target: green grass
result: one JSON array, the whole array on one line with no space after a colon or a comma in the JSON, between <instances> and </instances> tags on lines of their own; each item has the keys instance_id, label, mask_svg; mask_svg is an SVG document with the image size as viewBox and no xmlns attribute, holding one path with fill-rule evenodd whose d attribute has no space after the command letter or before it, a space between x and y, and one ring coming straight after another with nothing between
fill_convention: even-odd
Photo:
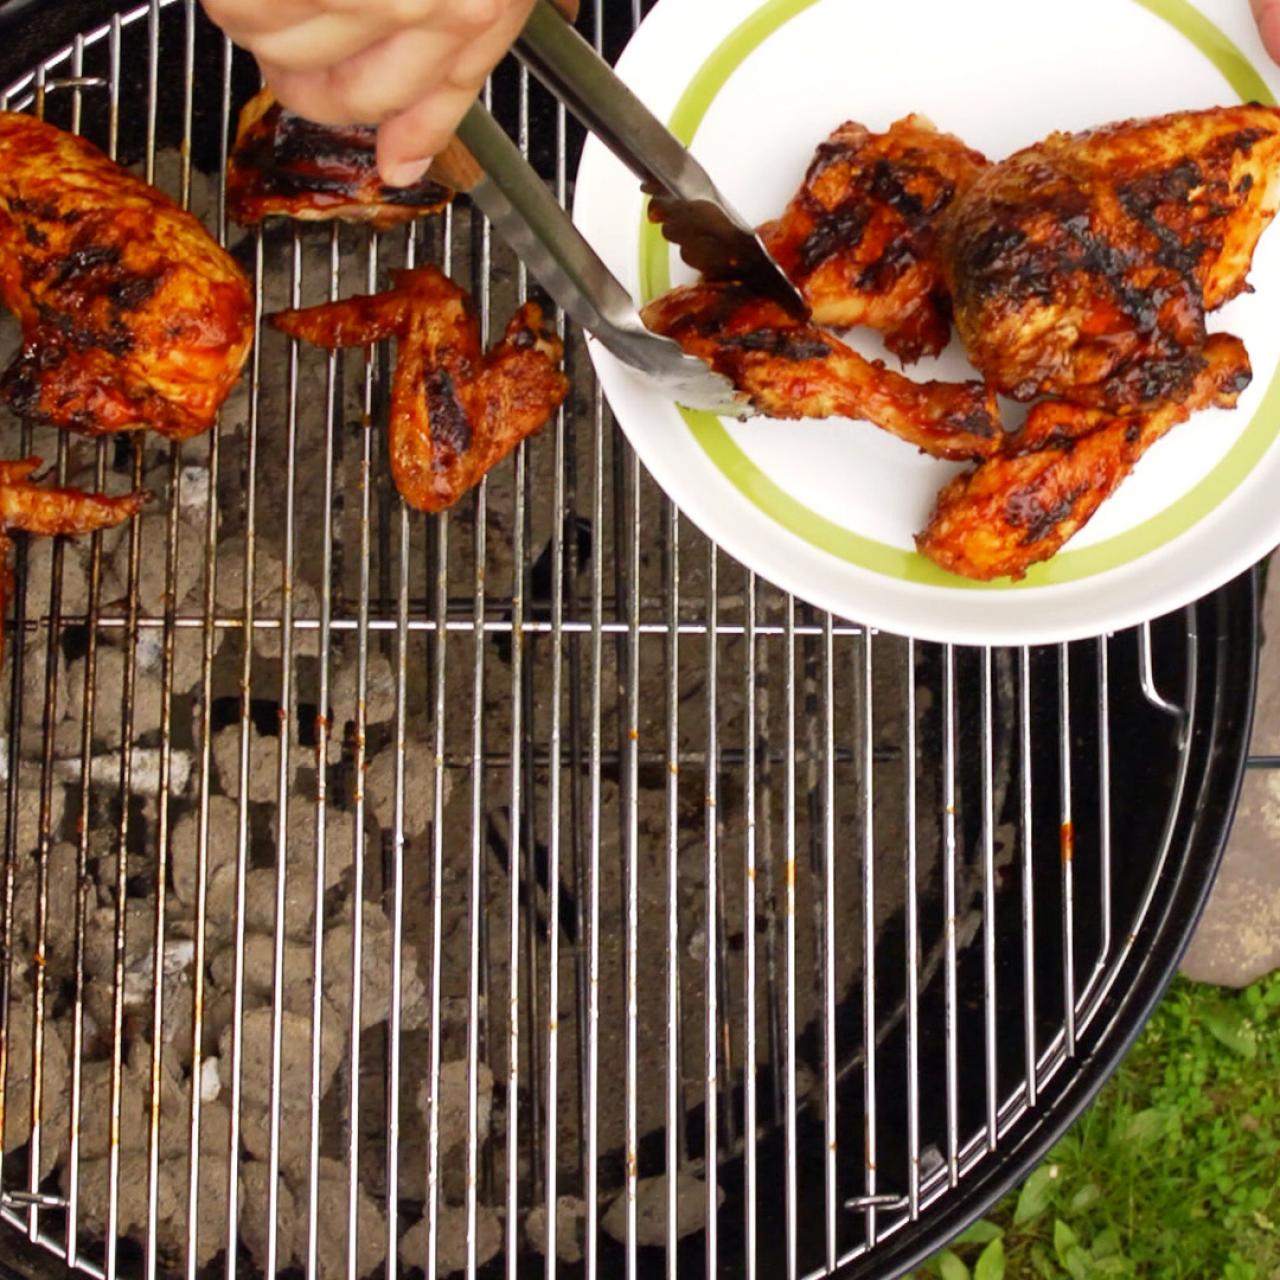
<instances>
[{"instance_id":1,"label":"green grass","mask_svg":"<svg viewBox=\"0 0 1280 1280\"><path fill-rule=\"evenodd\" d=\"M1160 1280L1280 1280L1280 977L1279 973L1238 994L1177 981L1113 1079L1025 1185L915 1274L945 1280L1092 1280L1096 1277L1148 1277Z\"/></svg>"}]
</instances>

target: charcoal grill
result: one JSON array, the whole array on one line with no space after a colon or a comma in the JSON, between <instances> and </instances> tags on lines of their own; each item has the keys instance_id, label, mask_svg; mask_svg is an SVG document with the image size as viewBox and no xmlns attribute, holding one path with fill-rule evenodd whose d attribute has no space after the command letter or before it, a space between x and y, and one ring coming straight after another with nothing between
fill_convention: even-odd
<instances>
[{"instance_id":1,"label":"charcoal grill","mask_svg":"<svg viewBox=\"0 0 1280 1280\"><path fill-rule=\"evenodd\" d=\"M0 1273L101 1276L426 1273L888 1277L903 1273L1027 1172L1113 1069L1172 973L1214 876L1245 762L1258 638L1253 575L1140 630L1047 650L966 650L880 635L787 598L718 551L658 493L611 421L577 333L568 334L573 396L559 418L454 512L430 519L404 509L390 484L382 435L390 352L328 357L264 331L245 380L209 437L180 447L150 438L89 443L6 422L6 455L41 452L69 482L150 486L158 501L119 538L20 547L8 649L0 1046ZM486 327L501 325L529 286L521 267L464 206L396 233L279 225L249 235L227 224L219 176L239 106L257 84L252 67L184 0L122 8L89 0L23 11L4 53L4 104L82 131L199 212L253 274L260 312L376 288L395 266L431 258L473 289ZM582 139L517 68L494 77L491 104L565 198ZM582 28L615 57L641 11L597 0Z\"/></svg>"}]
</instances>

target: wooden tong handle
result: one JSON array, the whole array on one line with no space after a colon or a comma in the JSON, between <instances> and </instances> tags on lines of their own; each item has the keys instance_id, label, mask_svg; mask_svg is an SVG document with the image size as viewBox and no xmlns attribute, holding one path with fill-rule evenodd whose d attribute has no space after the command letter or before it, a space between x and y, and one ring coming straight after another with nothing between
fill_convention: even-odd
<instances>
[{"instance_id":1,"label":"wooden tong handle","mask_svg":"<svg viewBox=\"0 0 1280 1280\"><path fill-rule=\"evenodd\" d=\"M470 191L484 176L483 171L470 152L455 135L435 158L427 176L435 181L460 192ZM579 0L549 0L554 8L570 23L576 21L579 11Z\"/></svg>"}]
</instances>

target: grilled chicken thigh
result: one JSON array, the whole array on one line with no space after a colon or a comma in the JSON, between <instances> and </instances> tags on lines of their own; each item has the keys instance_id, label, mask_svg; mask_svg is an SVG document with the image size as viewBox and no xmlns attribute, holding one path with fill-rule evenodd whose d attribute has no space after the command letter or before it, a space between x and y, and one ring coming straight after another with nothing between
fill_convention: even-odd
<instances>
[{"instance_id":1,"label":"grilled chicken thigh","mask_svg":"<svg viewBox=\"0 0 1280 1280\"><path fill-rule=\"evenodd\" d=\"M148 428L181 440L206 430L240 373L253 337L253 306L245 274L194 218L153 187L131 175L83 139L23 114L0 113L0 293L22 323L23 348L3 378L3 396L22 415L89 434Z\"/></svg>"},{"instance_id":2,"label":"grilled chicken thigh","mask_svg":"<svg viewBox=\"0 0 1280 1280\"><path fill-rule=\"evenodd\" d=\"M1058 134L985 170L944 216L941 253L960 334L972 361L998 391L1021 401L1047 395L1121 414L1186 397L1204 363L1205 315L1244 290L1256 243L1280 204L1280 109L1242 106L1120 123L1077 135Z\"/></svg>"},{"instance_id":3,"label":"grilled chicken thigh","mask_svg":"<svg viewBox=\"0 0 1280 1280\"><path fill-rule=\"evenodd\" d=\"M535 302L523 305L509 324L504 338L486 354L481 349L479 326L466 294L433 266L397 272L393 291L273 315L271 324L286 333L327 348L367 345L394 336L399 344L391 401L389 438L392 473L401 495L414 508L434 513L452 505L524 439L543 426L567 396L570 384L558 367L564 347Z\"/></svg>"},{"instance_id":4,"label":"grilled chicken thigh","mask_svg":"<svg viewBox=\"0 0 1280 1280\"><path fill-rule=\"evenodd\" d=\"M907 363L942 352L950 340L950 308L936 247L941 216L957 197L970 188L987 162L952 135L940 133L926 118L914 114L894 123L886 133L874 134L858 123L844 123L820 146L801 187L781 217L759 229L765 245L808 302L815 323L840 330L865 325L883 333L887 348Z\"/></svg>"},{"instance_id":5,"label":"grilled chicken thigh","mask_svg":"<svg viewBox=\"0 0 1280 1280\"><path fill-rule=\"evenodd\" d=\"M301 220L339 220L368 223L381 231L441 209L452 199L450 190L426 179L403 189L382 183L376 165L376 130L368 126L329 127L312 123L284 108L266 88L247 103L240 114L237 136L227 167L228 212L241 225L254 225L274 214Z\"/></svg>"}]
</instances>

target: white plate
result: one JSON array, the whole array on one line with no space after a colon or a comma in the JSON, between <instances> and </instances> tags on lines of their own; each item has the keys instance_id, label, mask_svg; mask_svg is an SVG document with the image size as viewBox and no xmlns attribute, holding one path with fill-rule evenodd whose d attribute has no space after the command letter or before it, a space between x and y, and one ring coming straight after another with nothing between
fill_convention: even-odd
<instances>
[{"instance_id":1,"label":"white plate","mask_svg":"<svg viewBox=\"0 0 1280 1280\"><path fill-rule=\"evenodd\" d=\"M1258 291L1223 308L1212 323L1246 339L1256 378L1235 412L1202 412L1159 443L1081 534L1021 583L971 584L938 570L913 550L912 536L926 522L936 491L955 470L862 422L726 421L680 410L593 342L591 356L618 421L658 483L709 536L768 580L836 614L917 638L980 644L1046 643L1101 634L1168 612L1227 582L1280 542L1280 228L1263 237L1251 278ZM846 118L878 130L916 110L992 157L1001 157L1058 129L1073 130L1130 117L1251 100L1274 102L1280 74L1267 58L1242 0L1074 0L1070 5L1008 0L917 0L870 4L842 0L659 0L618 63L621 75L694 151L739 209L756 224L778 214L797 188L817 143ZM625 286L643 300L689 277L682 263L644 220L641 193L627 171L593 137L585 150L576 186L575 219ZM923 361L909 372L917 378L974 376L956 345L937 361ZM876 355L875 341L857 337L854 345Z\"/></svg>"}]
</instances>

